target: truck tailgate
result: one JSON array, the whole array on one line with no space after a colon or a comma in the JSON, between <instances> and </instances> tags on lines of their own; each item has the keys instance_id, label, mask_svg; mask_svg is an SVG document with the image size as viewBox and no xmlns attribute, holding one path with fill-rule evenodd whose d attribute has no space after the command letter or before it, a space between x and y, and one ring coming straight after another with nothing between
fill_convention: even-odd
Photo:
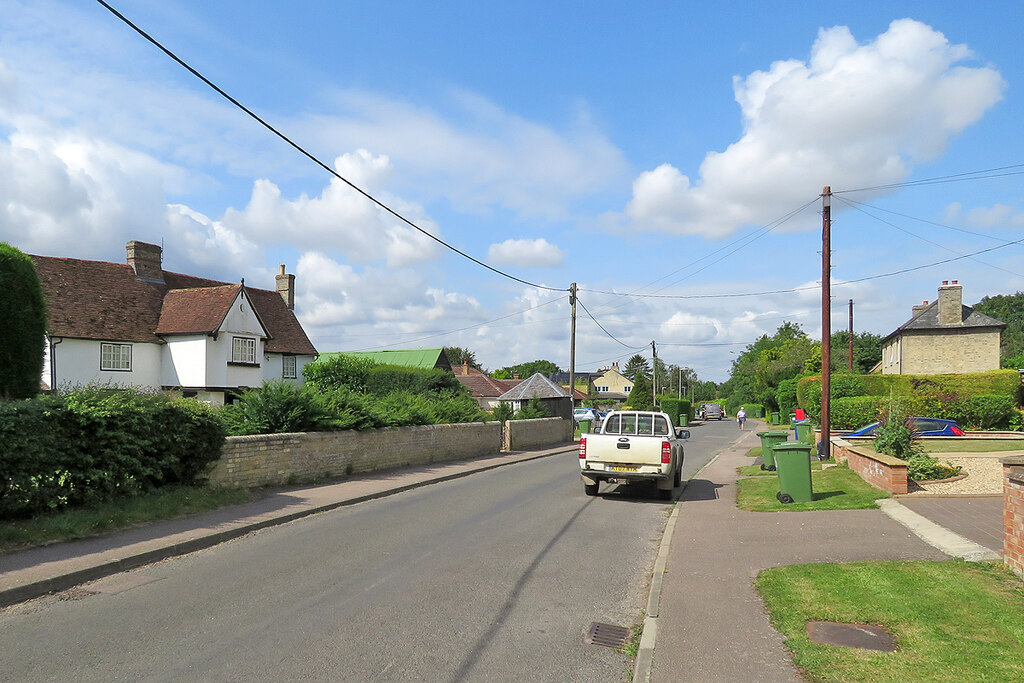
<instances>
[{"instance_id":1,"label":"truck tailgate","mask_svg":"<svg viewBox=\"0 0 1024 683\"><path fill-rule=\"evenodd\" d=\"M606 435L589 435L587 441L587 461L595 462L661 465L663 439L661 437L647 436Z\"/></svg>"}]
</instances>

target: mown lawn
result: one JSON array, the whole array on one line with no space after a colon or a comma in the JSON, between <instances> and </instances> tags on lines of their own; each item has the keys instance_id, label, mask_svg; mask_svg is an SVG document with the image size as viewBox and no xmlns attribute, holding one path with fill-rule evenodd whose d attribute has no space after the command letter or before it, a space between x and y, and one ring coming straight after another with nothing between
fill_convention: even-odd
<instances>
[{"instance_id":1,"label":"mown lawn","mask_svg":"<svg viewBox=\"0 0 1024 683\"><path fill-rule=\"evenodd\" d=\"M760 465L748 465L737 468L737 470L740 476L776 476L778 472L762 470ZM811 467L812 471L817 471L823 469L823 463L820 461L811 461ZM824 463L830 463L834 461L828 460Z\"/></svg>"},{"instance_id":2,"label":"mown lawn","mask_svg":"<svg viewBox=\"0 0 1024 683\"><path fill-rule=\"evenodd\" d=\"M25 519L7 520L0 521L0 554L35 546L93 536L141 524L177 518L204 511L248 502L253 499L253 493L245 489L230 487L181 487L168 488L135 497L122 499L95 506L70 509Z\"/></svg>"},{"instance_id":3,"label":"mown lawn","mask_svg":"<svg viewBox=\"0 0 1024 683\"><path fill-rule=\"evenodd\" d=\"M891 497L888 493L867 484L861 477L844 465L837 466L812 472L812 488L815 500L803 503L797 502L786 504L780 503L776 498L779 488L777 477L753 477L737 480L737 505L742 509L753 511L797 511L877 508L876 499Z\"/></svg>"},{"instance_id":4,"label":"mown lawn","mask_svg":"<svg viewBox=\"0 0 1024 683\"><path fill-rule=\"evenodd\" d=\"M1024 583L999 564L976 564L952 559L944 562L872 562L790 565L763 570L754 583L764 599L774 627L784 636L796 663L812 681L864 681L921 682L936 681L1024 681ZM899 649L890 653L811 643L805 625L812 620L881 625L895 635Z\"/></svg>"}]
</instances>

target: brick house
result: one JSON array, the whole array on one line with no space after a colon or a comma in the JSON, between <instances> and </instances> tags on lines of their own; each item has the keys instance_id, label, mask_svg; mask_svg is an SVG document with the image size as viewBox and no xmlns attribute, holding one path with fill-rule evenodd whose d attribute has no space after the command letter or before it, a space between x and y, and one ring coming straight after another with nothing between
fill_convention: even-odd
<instances>
[{"instance_id":1,"label":"brick house","mask_svg":"<svg viewBox=\"0 0 1024 683\"><path fill-rule=\"evenodd\" d=\"M52 387L98 384L172 391L220 405L241 390L262 385L267 380L278 379L301 384L302 367L316 358L317 353L294 314L294 275L282 273L276 277L276 290L266 290L185 275L162 270L162 247L133 240L127 243L127 264L32 255L46 301L48 318L43 381Z\"/></svg>"},{"instance_id":2,"label":"brick house","mask_svg":"<svg viewBox=\"0 0 1024 683\"><path fill-rule=\"evenodd\" d=\"M982 372L1000 368L1000 349L1001 333L1006 324L991 317L975 311L962 303L962 286L956 280L944 281L938 290L938 299L930 303L926 301L912 309L912 318L883 339L880 367L882 374L941 374Z\"/></svg>"},{"instance_id":3,"label":"brick house","mask_svg":"<svg viewBox=\"0 0 1024 683\"><path fill-rule=\"evenodd\" d=\"M456 379L471 392L472 396L483 410L492 411L500 401L498 398L524 381L518 378L506 380L495 379L464 362L462 366L454 368Z\"/></svg>"}]
</instances>

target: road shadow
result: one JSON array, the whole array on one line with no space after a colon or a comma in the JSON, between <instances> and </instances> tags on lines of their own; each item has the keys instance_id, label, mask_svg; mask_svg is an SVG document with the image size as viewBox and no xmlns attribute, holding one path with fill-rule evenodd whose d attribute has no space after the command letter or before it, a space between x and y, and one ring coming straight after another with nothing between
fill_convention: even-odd
<instances>
[{"instance_id":1,"label":"road shadow","mask_svg":"<svg viewBox=\"0 0 1024 683\"><path fill-rule=\"evenodd\" d=\"M599 492L598 497L630 503L653 504L670 504L675 498L675 494L671 500L661 500L656 485L644 482L627 484L614 484ZM678 491L678 487L674 492Z\"/></svg>"}]
</instances>

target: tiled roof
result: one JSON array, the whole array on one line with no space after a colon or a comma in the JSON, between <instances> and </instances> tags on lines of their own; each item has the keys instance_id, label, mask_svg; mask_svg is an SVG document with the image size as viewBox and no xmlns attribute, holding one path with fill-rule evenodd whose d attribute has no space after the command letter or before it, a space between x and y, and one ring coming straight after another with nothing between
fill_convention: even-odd
<instances>
[{"instance_id":1,"label":"tiled roof","mask_svg":"<svg viewBox=\"0 0 1024 683\"><path fill-rule=\"evenodd\" d=\"M559 386L540 373L536 373L522 383L498 397L502 400L523 400L535 398L569 398L568 391Z\"/></svg>"},{"instance_id":2,"label":"tiled roof","mask_svg":"<svg viewBox=\"0 0 1024 683\"><path fill-rule=\"evenodd\" d=\"M186 334L211 334L218 330L223 322L230 307L238 296L242 285L224 285L216 287L207 287L169 290L164 298L160 317L156 331L157 335Z\"/></svg>"},{"instance_id":3,"label":"tiled roof","mask_svg":"<svg viewBox=\"0 0 1024 683\"><path fill-rule=\"evenodd\" d=\"M502 380L494 379L482 373L472 373L468 375L455 375L460 383L469 388L474 398L496 398L520 384L523 380Z\"/></svg>"},{"instance_id":4,"label":"tiled roof","mask_svg":"<svg viewBox=\"0 0 1024 683\"><path fill-rule=\"evenodd\" d=\"M48 333L52 336L113 341L162 342L157 330L170 334L195 325L194 331L204 330L215 306L204 305L216 303L229 292L237 293L238 285L181 274L163 271L165 284L139 280L130 265L59 257L33 256L47 305ZM315 355L316 351L298 321L277 292L246 287L246 291L269 335L265 349L270 352ZM213 288L217 291L182 296L178 289ZM187 305L190 296L197 302L201 301L205 304L192 311ZM161 316L168 294L170 298L166 320Z\"/></svg>"}]
</instances>

